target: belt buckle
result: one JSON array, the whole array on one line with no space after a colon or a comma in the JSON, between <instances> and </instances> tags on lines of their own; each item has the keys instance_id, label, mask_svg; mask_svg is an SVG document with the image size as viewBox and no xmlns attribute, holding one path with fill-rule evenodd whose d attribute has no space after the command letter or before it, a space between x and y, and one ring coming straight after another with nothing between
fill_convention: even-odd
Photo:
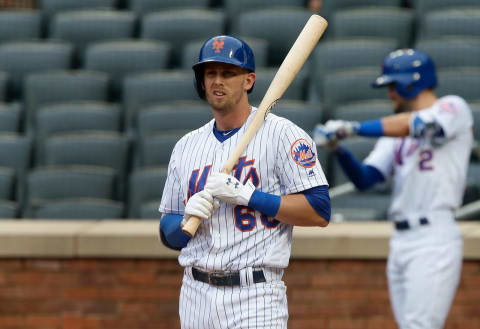
<instances>
[{"instance_id":1,"label":"belt buckle","mask_svg":"<svg viewBox=\"0 0 480 329\"><path fill-rule=\"evenodd\" d=\"M229 274L221 272L210 272L212 273L208 273L208 282L210 285L217 286L222 286L219 281L221 281L220 279L227 277L228 277Z\"/></svg>"}]
</instances>

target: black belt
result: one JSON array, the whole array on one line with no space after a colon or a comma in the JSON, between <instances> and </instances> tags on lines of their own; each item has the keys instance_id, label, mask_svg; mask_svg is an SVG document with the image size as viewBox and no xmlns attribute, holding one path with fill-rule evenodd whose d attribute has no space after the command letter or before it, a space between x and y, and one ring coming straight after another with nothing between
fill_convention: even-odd
<instances>
[{"instance_id":1,"label":"black belt","mask_svg":"<svg viewBox=\"0 0 480 329\"><path fill-rule=\"evenodd\" d=\"M396 229L401 231L404 230L409 230L411 227L408 221L406 220L402 220L404 221L396 221L395 223L395 227ZM419 224L422 225L428 225L429 223L428 219L424 217L423 217L419 219Z\"/></svg>"},{"instance_id":2,"label":"black belt","mask_svg":"<svg viewBox=\"0 0 480 329\"><path fill-rule=\"evenodd\" d=\"M223 273L216 272L210 273L204 272L192 267L192 275L195 280L210 284L216 286L240 286L240 276L239 272ZM254 283L266 282L264 274L262 270L253 271L253 277Z\"/></svg>"}]
</instances>

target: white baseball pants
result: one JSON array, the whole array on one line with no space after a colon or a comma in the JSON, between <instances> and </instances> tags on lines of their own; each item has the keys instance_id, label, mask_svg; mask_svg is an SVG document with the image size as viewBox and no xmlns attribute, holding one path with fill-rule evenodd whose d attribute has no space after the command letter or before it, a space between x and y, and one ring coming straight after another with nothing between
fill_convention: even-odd
<instances>
[{"instance_id":1,"label":"white baseball pants","mask_svg":"<svg viewBox=\"0 0 480 329\"><path fill-rule=\"evenodd\" d=\"M191 268L186 268L184 274L180 297L179 313L182 329L231 329L260 328L283 329L287 328L288 310L286 291L286 287L282 280L280 275L264 270L267 283L253 283L251 268L240 271L241 285L232 287L228 286L214 286L203 282L197 281L192 277Z\"/></svg>"}]
</instances>

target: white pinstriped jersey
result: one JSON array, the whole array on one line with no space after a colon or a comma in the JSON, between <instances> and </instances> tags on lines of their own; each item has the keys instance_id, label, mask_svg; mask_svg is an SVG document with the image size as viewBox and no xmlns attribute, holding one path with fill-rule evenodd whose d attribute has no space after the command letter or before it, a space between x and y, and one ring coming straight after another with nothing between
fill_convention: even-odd
<instances>
[{"instance_id":1,"label":"white pinstriped jersey","mask_svg":"<svg viewBox=\"0 0 480 329\"><path fill-rule=\"evenodd\" d=\"M211 219L202 222L196 234L182 250L178 260L182 266L192 266L209 271L237 271L246 267L285 268L288 264L290 255L293 226L279 222L247 207L220 202L220 208L213 212ZM327 185L327 181L317 157L315 144L307 133L287 119L269 113L264 123L250 143L232 173L244 184L249 178L258 190L276 195L283 195L295 193L317 186ZM245 123L236 134L221 143L213 134L214 120L182 137L173 150L168 169L168 175L159 209L163 213L183 214L186 201L193 194L203 189L209 173L219 172L242 136L257 109L252 107L252 112Z\"/></svg>"},{"instance_id":2,"label":"white pinstriped jersey","mask_svg":"<svg viewBox=\"0 0 480 329\"><path fill-rule=\"evenodd\" d=\"M461 98L457 96L446 96L437 100L432 107L419 111L417 115L426 123L435 121L443 128L445 135L445 142L439 146L432 146L427 139L401 138L390 138L386 137L379 139L374 149L364 162L377 168L387 177L393 174L393 191L392 202L389 212L389 217L394 220L399 220L417 218L441 211L453 212L461 204L473 139L472 127L473 121L471 111L467 103Z\"/></svg>"}]
</instances>

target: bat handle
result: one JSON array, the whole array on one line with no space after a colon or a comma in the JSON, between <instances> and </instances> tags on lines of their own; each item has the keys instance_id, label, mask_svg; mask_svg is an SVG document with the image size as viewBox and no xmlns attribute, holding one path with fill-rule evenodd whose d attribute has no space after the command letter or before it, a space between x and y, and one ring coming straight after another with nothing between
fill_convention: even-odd
<instances>
[{"instance_id":1,"label":"bat handle","mask_svg":"<svg viewBox=\"0 0 480 329\"><path fill-rule=\"evenodd\" d=\"M193 216L192 216L188 219L187 223L183 226L182 230L183 232L191 237L193 237L195 234L198 228L201 223L201 219L197 217Z\"/></svg>"},{"instance_id":2,"label":"bat handle","mask_svg":"<svg viewBox=\"0 0 480 329\"><path fill-rule=\"evenodd\" d=\"M195 234L202 220L197 217L193 216L191 216L183 227L182 230L183 232L191 237L193 237ZM233 161L227 161L227 163L221 171L222 173L226 173L227 174L231 172L236 161L238 161L238 158L232 160L235 160Z\"/></svg>"}]
</instances>

